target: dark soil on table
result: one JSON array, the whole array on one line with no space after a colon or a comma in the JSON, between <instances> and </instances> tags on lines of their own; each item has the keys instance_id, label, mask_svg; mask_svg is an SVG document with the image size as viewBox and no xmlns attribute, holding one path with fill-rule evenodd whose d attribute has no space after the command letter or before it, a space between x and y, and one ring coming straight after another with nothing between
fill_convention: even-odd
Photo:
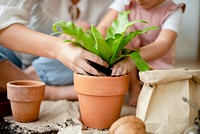
<instances>
[{"instance_id":1,"label":"dark soil on table","mask_svg":"<svg viewBox=\"0 0 200 134\"><path fill-rule=\"evenodd\" d=\"M58 130L53 130L45 132L41 132L43 133L36 131L32 130L28 130L20 127L17 125L12 125L12 123L5 121L3 117L0 117L0 134L57 134L58 132Z\"/></svg>"}]
</instances>

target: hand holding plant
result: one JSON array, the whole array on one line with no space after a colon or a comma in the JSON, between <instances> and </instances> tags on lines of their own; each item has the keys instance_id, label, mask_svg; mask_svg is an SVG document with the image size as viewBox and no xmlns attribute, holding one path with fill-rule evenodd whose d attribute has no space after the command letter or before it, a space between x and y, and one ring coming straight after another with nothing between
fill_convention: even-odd
<instances>
[{"instance_id":1,"label":"hand holding plant","mask_svg":"<svg viewBox=\"0 0 200 134\"><path fill-rule=\"evenodd\" d=\"M95 26L92 25L90 30L85 31L79 27L75 26L73 22L64 22L62 21L54 23L52 28L54 32L53 34L67 34L71 36L75 40L65 40L65 42L71 42L81 47L86 50L95 54L102 58L102 59L108 63L110 68L116 63L126 57L131 57L131 58L134 62L137 68L141 71L145 71L149 70L149 66L141 57L139 53L139 50L130 50L125 48L126 45L135 37L140 34L146 33L150 30L155 30L159 28L155 26L153 26L149 27L142 30L138 30L127 33L126 32L127 29L131 26L138 22L144 23L148 23L146 21L140 20L129 22L128 17L129 11L126 11L119 14L118 17L107 30L105 40L102 36L101 33L97 30ZM112 72L104 72L105 69L101 70L98 70L108 75L112 74L110 73ZM92 66L97 64L92 62L88 61ZM59 32L58 27L61 27L60 31Z\"/></svg>"},{"instance_id":2,"label":"hand holding plant","mask_svg":"<svg viewBox=\"0 0 200 134\"><path fill-rule=\"evenodd\" d=\"M133 69L135 65L131 58L130 57L126 57L124 58L113 65L112 70L111 76L120 76L125 75L131 72Z\"/></svg>"}]
</instances>

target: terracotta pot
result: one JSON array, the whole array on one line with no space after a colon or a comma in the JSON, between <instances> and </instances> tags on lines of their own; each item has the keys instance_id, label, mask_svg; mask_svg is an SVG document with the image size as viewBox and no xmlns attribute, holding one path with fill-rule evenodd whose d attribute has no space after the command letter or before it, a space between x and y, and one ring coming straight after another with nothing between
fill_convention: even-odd
<instances>
[{"instance_id":1,"label":"terracotta pot","mask_svg":"<svg viewBox=\"0 0 200 134\"><path fill-rule=\"evenodd\" d=\"M16 81L12 81L7 83L7 95L9 100L10 98L12 112L13 116L14 119L19 122L30 122L38 120L39 111L41 102L43 100L44 96L45 89L45 85L44 83L39 81L25 80L18 80Z\"/></svg>"},{"instance_id":2,"label":"terracotta pot","mask_svg":"<svg viewBox=\"0 0 200 134\"><path fill-rule=\"evenodd\" d=\"M93 128L101 128L99 129L109 128L112 124L114 122L120 117L120 115L124 99L124 96L128 90L129 85L130 75L128 75L117 77L103 77L91 76L81 75L74 73L74 85L75 89L78 94L81 116L82 121L85 126Z\"/></svg>"}]
</instances>

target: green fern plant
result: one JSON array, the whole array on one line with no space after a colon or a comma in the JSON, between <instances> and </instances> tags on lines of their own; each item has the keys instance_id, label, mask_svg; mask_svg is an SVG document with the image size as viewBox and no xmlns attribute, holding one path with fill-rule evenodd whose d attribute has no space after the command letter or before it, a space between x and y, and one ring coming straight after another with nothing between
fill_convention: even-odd
<instances>
[{"instance_id":1,"label":"green fern plant","mask_svg":"<svg viewBox=\"0 0 200 134\"><path fill-rule=\"evenodd\" d=\"M96 29L96 27L92 25L90 30L85 31L81 28L76 26L73 22L67 22L61 21L54 23L52 28L54 32L53 34L67 34L71 36L75 40L65 40L65 42L71 42L97 55L107 62L111 68L116 62L117 62L123 58L129 56L130 56L135 63L137 67L140 71L145 71L149 70L149 66L141 57L139 53L139 49L137 50L130 50L125 48L126 45L135 37L140 34L146 33L150 30L156 30L159 28L155 26L148 27L142 30L138 30L127 33L126 32L127 29L131 26L138 22L143 23L148 23L143 20L137 20L130 22L128 19L128 15L131 11L124 11L126 12L121 12L116 20L114 20L112 24L108 29L106 33L106 37L104 39L100 32Z\"/></svg>"}]
</instances>

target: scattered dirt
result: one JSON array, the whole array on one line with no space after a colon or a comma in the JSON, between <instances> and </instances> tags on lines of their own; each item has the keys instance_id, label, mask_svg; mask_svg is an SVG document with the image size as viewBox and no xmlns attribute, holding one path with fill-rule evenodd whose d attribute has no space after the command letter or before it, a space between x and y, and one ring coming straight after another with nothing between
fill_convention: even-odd
<instances>
[{"instance_id":1,"label":"scattered dirt","mask_svg":"<svg viewBox=\"0 0 200 134\"><path fill-rule=\"evenodd\" d=\"M5 121L3 117L0 117L0 134L57 134L58 132L58 130L53 130L53 129L50 131L42 132L42 133L37 131L31 130L29 130L25 128L23 128L15 124L13 124L9 122Z\"/></svg>"}]
</instances>

